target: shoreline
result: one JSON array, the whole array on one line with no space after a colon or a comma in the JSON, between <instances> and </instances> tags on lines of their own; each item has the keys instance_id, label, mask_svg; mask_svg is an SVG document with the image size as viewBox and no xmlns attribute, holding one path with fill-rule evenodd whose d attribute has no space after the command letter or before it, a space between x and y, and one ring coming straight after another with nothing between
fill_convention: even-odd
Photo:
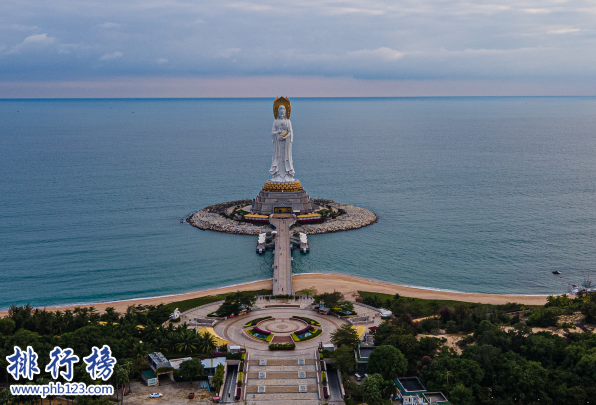
<instances>
[{"instance_id":1,"label":"shoreline","mask_svg":"<svg viewBox=\"0 0 596 405\"><path fill-rule=\"evenodd\" d=\"M415 298L462 301L489 304L505 304L509 302L515 302L527 305L545 305L548 295L529 295L478 293L461 292L422 287L411 286L332 273L308 273L293 275L293 292L316 286L318 293L338 291L342 292L347 299L353 299L358 290L390 294L397 293L401 296ZM150 305L166 304L189 299L238 291L264 289L271 289L272 279L265 279L250 282L203 290L178 294L104 302L34 307L54 311L93 306L102 313L107 307L115 307L118 312L125 312L128 306L137 304ZM0 318L8 315L8 310L0 310Z\"/></svg>"}]
</instances>

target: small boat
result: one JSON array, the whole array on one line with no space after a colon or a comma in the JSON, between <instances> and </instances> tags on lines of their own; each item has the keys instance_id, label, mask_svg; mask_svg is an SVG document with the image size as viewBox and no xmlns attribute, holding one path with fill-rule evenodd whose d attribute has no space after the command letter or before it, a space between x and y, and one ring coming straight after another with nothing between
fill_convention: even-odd
<instances>
[{"instance_id":1,"label":"small boat","mask_svg":"<svg viewBox=\"0 0 596 405\"><path fill-rule=\"evenodd\" d=\"M561 273L561 272L557 270L551 272L556 275L562 274Z\"/></svg>"}]
</instances>

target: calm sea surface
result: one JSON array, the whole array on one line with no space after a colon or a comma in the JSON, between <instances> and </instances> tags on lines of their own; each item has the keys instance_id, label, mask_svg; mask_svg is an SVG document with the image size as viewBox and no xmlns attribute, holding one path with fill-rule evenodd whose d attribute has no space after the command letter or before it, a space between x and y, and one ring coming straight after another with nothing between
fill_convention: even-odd
<instances>
[{"instance_id":1,"label":"calm sea surface","mask_svg":"<svg viewBox=\"0 0 596 405\"><path fill-rule=\"evenodd\" d=\"M474 292L534 294L566 292L571 284L581 284L586 276L596 280L596 98L418 98L396 99L297 99L292 99L293 150L296 175L311 196L332 199L365 207L379 214L379 223L360 230L311 237L311 254L294 253L294 272L334 272L416 286ZM0 100L0 309L13 304L51 305L157 296L246 282L271 277L272 253L260 256L255 253L256 237L201 231L179 221L207 204L254 197L268 178L271 159L272 99L103 100Z\"/></svg>"}]
</instances>

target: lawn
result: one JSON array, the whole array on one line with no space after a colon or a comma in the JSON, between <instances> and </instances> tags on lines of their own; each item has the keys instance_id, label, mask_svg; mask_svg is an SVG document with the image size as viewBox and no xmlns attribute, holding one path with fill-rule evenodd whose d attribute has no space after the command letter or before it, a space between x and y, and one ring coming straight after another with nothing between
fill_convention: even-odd
<instances>
[{"instance_id":1,"label":"lawn","mask_svg":"<svg viewBox=\"0 0 596 405\"><path fill-rule=\"evenodd\" d=\"M227 296L236 292L212 295L184 300L170 303L165 306L172 311L176 308L178 308L180 312L183 312L196 307L226 299ZM257 295L268 295L272 293L272 290L253 290L245 292L253 292Z\"/></svg>"}]
</instances>

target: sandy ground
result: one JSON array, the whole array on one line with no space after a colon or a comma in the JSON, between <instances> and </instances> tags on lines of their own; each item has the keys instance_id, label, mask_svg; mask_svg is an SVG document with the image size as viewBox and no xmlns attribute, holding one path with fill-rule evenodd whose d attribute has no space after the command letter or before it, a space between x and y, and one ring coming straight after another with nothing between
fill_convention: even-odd
<instances>
[{"instance_id":1,"label":"sandy ground","mask_svg":"<svg viewBox=\"0 0 596 405\"><path fill-rule=\"evenodd\" d=\"M295 291L316 286L318 293L340 291L349 299L354 298L358 290L392 294L398 293L402 296L429 299L453 300L493 304L504 304L508 302L515 302L527 305L543 305L546 301L546 296L512 295L469 293L461 293L429 290L376 281L369 280L338 274L300 274L293 277L293 290ZM169 296L113 302L80 304L76 306L92 306L102 312L108 307L115 307L118 312L124 312L129 305L156 305L160 303L169 303L204 296L244 290L271 289L272 279L232 286ZM75 306L66 306L47 309L58 310L73 309ZM2 311L0 316L6 316L8 312Z\"/></svg>"}]
</instances>

